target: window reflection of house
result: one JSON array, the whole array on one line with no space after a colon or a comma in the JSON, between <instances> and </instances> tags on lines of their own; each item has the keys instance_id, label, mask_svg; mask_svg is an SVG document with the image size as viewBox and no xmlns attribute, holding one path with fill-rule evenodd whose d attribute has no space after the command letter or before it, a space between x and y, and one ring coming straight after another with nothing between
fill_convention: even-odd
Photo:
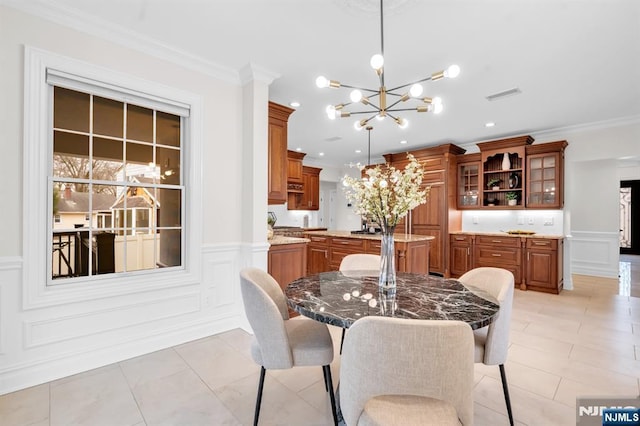
<instances>
[{"instance_id":1,"label":"window reflection of house","mask_svg":"<svg viewBox=\"0 0 640 426\"><path fill-rule=\"evenodd\" d=\"M152 234L157 223L158 212L160 204L148 189L141 187L127 187L126 198L124 193L119 196L111 208L115 219L115 226L117 229L117 235Z\"/></svg>"},{"instance_id":2,"label":"window reflection of house","mask_svg":"<svg viewBox=\"0 0 640 426\"><path fill-rule=\"evenodd\" d=\"M54 230L61 229L72 229L79 225L86 227L90 225L94 228L111 228L112 224L112 215L111 208L116 200L116 196L109 194L91 194L87 192L76 192L67 187L62 191L62 195L58 203L56 215L54 219ZM90 197L92 203L90 208Z\"/></svg>"}]
</instances>

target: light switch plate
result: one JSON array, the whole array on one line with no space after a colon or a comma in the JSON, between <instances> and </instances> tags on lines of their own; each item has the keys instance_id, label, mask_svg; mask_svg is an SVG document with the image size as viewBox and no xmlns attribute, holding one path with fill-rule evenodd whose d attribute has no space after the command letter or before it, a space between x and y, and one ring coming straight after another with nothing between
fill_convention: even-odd
<instances>
[{"instance_id":1,"label":"light switch plate","mask_svg":"<svg viewBox=\"0 0 640 426\"><path fill-rule=\"evenodd\" d=\"M473 224L478 224L479 222L479 217L477 216L473 216L472 220Z\"/></svg>"},{"instance_id":2,"label":"light switch plate","mask_svg":"<svg viewBox=\"0 0 640 426\"><path fill-rule=\"evenodd\" d=\"M544 220L544 225L547 226L553 226L554 222L553 217L545 217Z\"/></svg>"}]
</instances>

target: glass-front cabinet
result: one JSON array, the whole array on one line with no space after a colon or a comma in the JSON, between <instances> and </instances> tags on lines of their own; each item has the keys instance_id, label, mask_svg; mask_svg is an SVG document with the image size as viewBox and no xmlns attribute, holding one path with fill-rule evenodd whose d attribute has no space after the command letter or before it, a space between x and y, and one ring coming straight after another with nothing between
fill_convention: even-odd
<instances>
[{"instance_id":1,"label":"glass-front cabinet","mask_svg":"<svg viewBox=\"0 0 640 426\"><path fill-rule=\"evenodd\" d=\"M563 204L563 155L564 149L567 145L567 141L560 141L527 147L527 208L562 208Z\"/></svg>"},{"instance_id":2,"label":"glass-front cabinet","mask_svg":"<svg viewBox=\"0 0 640 426\"><path fill-rule=\"evenodd\" d=\"M480 207L481 193L481 163L479 154L464 156L470 158L465 158L464 162L458 162L458 174L457 181L458 185L457 192L457 207L460 209L471 209Z\"/></svg>"}]
</instances>

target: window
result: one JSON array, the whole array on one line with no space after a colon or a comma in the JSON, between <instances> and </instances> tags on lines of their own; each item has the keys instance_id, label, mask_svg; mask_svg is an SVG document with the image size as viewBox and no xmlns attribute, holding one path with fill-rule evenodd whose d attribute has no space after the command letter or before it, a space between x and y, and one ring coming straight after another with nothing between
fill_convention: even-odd
<instances>
[{"instance_id":1,"label":"window","mask_svg":"<svg viewBox=\"0 0 640 426\"><path fill-rule=\"evenodd\" d=\"M25 46L24 113L23 213L23 309L30 309L170 287L193 285L201 280L201 233L202 143L202 96L172 87L31 47ZM84 173L72 173L60 164L65 161L84 164ZM72 246L73 250L61 261L54 265L55 252ZM131 261L138 253L146 258L144 262ZM103 173L102 167L116 169L116 173ZM114 260L107 259L112 251Z\"/></svg>"},{"instance_id":2,"label":"window","mask_svg":"<svg viewBox=\"0 0 640 426\"><path fill-rule=\"evenodd\" d=\"M178 115L54 85L52 106L53 118L53 148L51 180L54 189L51 194L63 194L54 204L71 218L84 215L84 221L67 228L52 229L52 279L59 280L103 274L182 266L182 222L183 188L181 184L182 140L182 118ZM104 217L109 214L116 214L116 223L108 227Z\"/></svg>"}]
</instances>

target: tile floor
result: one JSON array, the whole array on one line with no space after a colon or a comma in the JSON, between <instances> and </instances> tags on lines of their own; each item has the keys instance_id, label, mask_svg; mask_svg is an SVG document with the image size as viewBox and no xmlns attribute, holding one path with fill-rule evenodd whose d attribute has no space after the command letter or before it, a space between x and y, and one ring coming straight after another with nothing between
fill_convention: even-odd
<instances>
[{"instance_id":1,"label":"tile floor","mask_svg":"<svg viewBox=\"0 0 640 426\"><path fill-rule=\"evenodd\" d=\"M515 420L517 425L575 425L575 404L577 396L637 396L640 392L640 256L623 256L621 260L621 281L575 275L573 291L563 291L559 296L527 291L515 291L507 371ZM251 425L259 370L249 357L250 336L240 329L224 333L6 395L0 397L0 423L4 426L109 425ZM271 371L267 375L260 425L331 425L328 397L324 390L321 368L298 368L293 370ZM475 365L475 425L508 425L498 368ZM339 374L340 359L337 355L331 368L336 382ZM336 351L340 340L340 329L332 328Z\"/></svg>"}]
</instances>

